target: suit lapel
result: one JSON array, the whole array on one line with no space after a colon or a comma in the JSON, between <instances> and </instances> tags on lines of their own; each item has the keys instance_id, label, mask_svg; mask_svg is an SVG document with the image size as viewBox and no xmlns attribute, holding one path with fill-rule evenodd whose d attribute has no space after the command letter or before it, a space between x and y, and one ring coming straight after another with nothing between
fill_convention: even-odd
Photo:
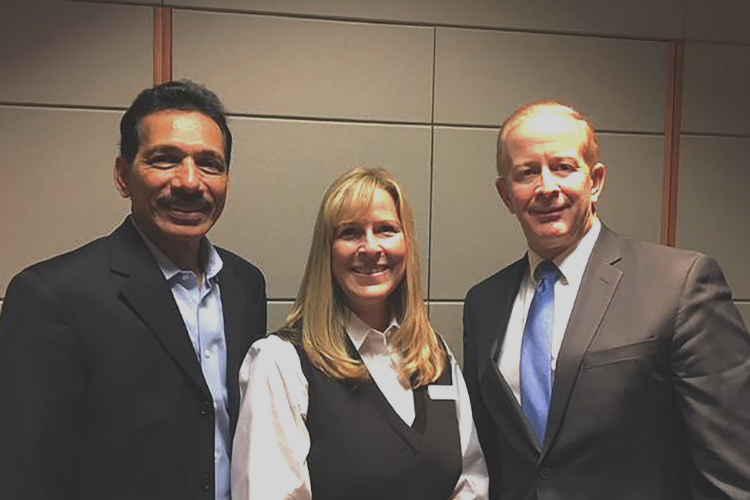
<instances>
[{"instance_id":1,"label":"suit lapel","mask_svg":"<svg viewBox=\"0 0 750 500\"><path fill-rule=\"evenodd\" d=\"M111 236L111 269L115 273L129 277L120 291L121 297L141 319L152 332L174 360L206 395L210 394L183 320L170 289L153 257L128 218Z\"/></svg>"},{"instance_id":2,"label":"suit lapel","mask_svg":"<svg viewBox=\"0 0 750 500\"><path fill-rule=\"evenodd\" d=\"M622 276L622 270L612 265L620 260L619 238L603 225L602 231L589 259L571 314L557 359L544 451L548 450L559 428L570 398L584 355L596 333L615 292Z\"/></svg>"},{"instance_id":3,"label":"suit lapel","mask_svg":"<svg viewBox=\"0 0 750 500\"><path fill-rule=\"evenodd\" d=\"M526 254L507 269L508 273L497 280L494 293L488 295L495 303L486 308L489 313L485 318L484 330L492 334L485 338L485 344L478 347L480 352L486 352L490 353L488 362L484 365L479 374L480 382L488 410L501 429L505 427L502 423L510 420L516 429L522 431L528 441L538 448L538 444L515 396L499 369L499 361L504 339L514 303L528 266L528 260ZM508 412L509 407L514 410Z\"/></svg>"},{"instance_id":4,"label":"suit lapel","mask_svg":"<svg viewBox=\"0 0 750 500\"><path fill-rule=\"evenodd\" d=\"M246 339L247 335L243 319L245 311L244 306L248 300L246 291L242 286L229 266L228 259L223 258L224 267L219 275L219 280L223 315L224 319L224 333L227 349L226 381L229 400L229 412L232 429L235 425L240 403L239 381L237 377L229 375L238 373L248 346Z\"/></svg>"}]
</instances>

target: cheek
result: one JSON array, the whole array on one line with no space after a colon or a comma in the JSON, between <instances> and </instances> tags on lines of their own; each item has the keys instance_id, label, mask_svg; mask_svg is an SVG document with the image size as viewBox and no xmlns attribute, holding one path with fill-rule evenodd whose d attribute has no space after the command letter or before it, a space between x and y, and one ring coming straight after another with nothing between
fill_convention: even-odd
<instances>
[{"instance_id":1,"label":"cheek","mask_svg":"<svg viewBox=\"0 0 750 500\"><path fill-rule=\"evenodd\" d=\"M341 276L348 267L348 264L351 257L351 253L345 244L339 243L335 243L331 249L331 266L334 276L338 281Z\"/></svg>"},{"instance_id":2,"label":"cheek","mask_svg":"<svg viewBox=\"0 0 750 500\"><path fill-rule=\"evenodd\" d=\"M518 210L521 208L526 206L532 200L533 196L533 190L528 189L524 188L516 188L510 193L509 200L510 207L514 210Z\"/></svg>"},{"instance_id":3,"label":"cheek","mask_svg":"<svg viewBox=\"0 0 750 500\"><path fill-rule=\"evenodd\" d=\"M228 184L226 179L222 180L217 179L215 181L208 183L210 193L214 201L218 205L223 205L226 199L228 191Z\"/></svg>"},{"instance_id":4,"label":"cheek","mask_svg":"<svg viewBox=\"0 0 750 500\"><path fill-rule=\"evenodd\" d=\"M402 276L404 271L407 254L407 248L403 236L393 241L385 248L391 265L400 267L399 271Z\"/></svg>"}]
</instances>

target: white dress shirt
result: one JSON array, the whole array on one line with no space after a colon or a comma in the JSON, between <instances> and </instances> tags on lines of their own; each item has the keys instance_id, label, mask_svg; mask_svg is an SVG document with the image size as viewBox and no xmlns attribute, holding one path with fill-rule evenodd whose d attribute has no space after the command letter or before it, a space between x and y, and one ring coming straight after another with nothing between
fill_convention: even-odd
<instances>
[{"instance_id":1,"label":"white dress shirt","mask_svg":"<svg viewBox=\"0 0 750 500\"><path fill-rule=\"evenodd\" d=\"M584 272L595 243L601 231L601 224L597 217L587 233L577 244L552 260L561 271L562 277L555 282L554 321L552 336L551 361L553 378L558 355ZM527 317L535 291L536 283L530 270L534 269L544 260L529 249L528 254L529 265L514 302L504 339L498 363L500 371L520 404L521 400L520 373L520 365L523 333Z\"/></svg>"},{"instance_id":2,"label":"white dress shirt","mask_svg":"<svg viewBox=\"0 0 750 500\"><path fill-rule=\"evenodd\" d=\"M309 472L306 461L310 448L310 438L305 424L308 406L308 382L303 372L298 354L293 345L273 335L253 343L243 363L240 372L240 386L243 397L233 446L232 469L232 500L300 500L312 498ZM390 349L388 341L399 326L394 319L384 333L373 330L352 312L347 325L347 333L361 357L373 380L397 414L410 426L415 419L415 411L412 390L401 385L396 370L400 358L398 353ZM462 457L462 473L451 498L465 500L487 498L488 478L485 462L474 427L469 399L463 378L453 356L449 352L452 377L456 390L456 406Z\"/></svg>"}]
</instances>

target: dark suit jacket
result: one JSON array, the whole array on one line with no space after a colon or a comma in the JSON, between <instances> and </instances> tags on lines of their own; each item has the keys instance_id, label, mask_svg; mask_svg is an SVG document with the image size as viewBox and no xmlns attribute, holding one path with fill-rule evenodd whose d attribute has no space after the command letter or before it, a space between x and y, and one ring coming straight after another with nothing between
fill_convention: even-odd
<instances>
[{"instance_id":1,"label":"dark suit jacket","mask_svg":"<svg viewBox=\"0 0 750 500\"><path fill-rule=\"evenodd\" d=\"M159 267L128 219L114 233L67 254L34 265L17 275L10 283L0 317L0 497L4 500L48 499L167 500L214 499L214 410L210 393L177 306ZM219 275L226 338L228 407L233 433L239 407L238 369L250 344L266 332L266 302L264 278L258 269L232 253L218 249L225 266Z\"/></svg>"},{"instance_id":2,"label":"dark suit jacket","mask_svg":"<svg viewBox=\"0 0 750 500\"><path fill-rule=\"evenodd\" d=\"M545 443L539 448L513 394L498 369L498 359L513 303L528 265L525 257L472 288L466 297L464 313L464 373L472 401L475 420L491 478L491 497L506 500L647 500L750 499L750 340L718 264L703 255L618 237L604 226L587 265L558 357Z\"/></svg>"}]
</instances>

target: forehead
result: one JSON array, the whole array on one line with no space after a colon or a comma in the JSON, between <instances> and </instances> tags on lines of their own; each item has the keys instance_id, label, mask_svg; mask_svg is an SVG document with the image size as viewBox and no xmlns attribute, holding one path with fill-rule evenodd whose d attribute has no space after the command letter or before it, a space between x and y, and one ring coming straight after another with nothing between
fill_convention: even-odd
<instances>
[{"instance_id":1,"label":"forehead","mask_svg":"<svg viewBox=\"0 0 750 500\"><path fill-rule=\"evenodd\" d=\"M584 129L579 121L568 115L547 111L520 118L507 135L506 142L509 155L516 162L520 156L540 154L558 156L580 156L586 137Z\"/></svg>"},{"instance_id":2,"label":"forehead","mask_svg":"<svg viewBox=\"0 0 750 500\"><path fill-rule=\"evenodd\" d=\"M398 214L394 200L390 193L380 187L376 187L370 192L359 192L359 195L350 199L342 206L338 223L343 224L356 221L364 218L387 219L394 219L398 220Z\"/></svg>"},{"instance_id":3,"label":"forehead","mask_svg":"<svg viewBox=\"0 0 750 500\"><path fill-rule=\"evenodd\" d=\"M221 129L212 119L203 113L193 111L166 110L146 115L139 124L140 148L150 148L162 145L172 145L180 147L210 149L223 153L224 138Z\"/></svg>"}]
</instances>

